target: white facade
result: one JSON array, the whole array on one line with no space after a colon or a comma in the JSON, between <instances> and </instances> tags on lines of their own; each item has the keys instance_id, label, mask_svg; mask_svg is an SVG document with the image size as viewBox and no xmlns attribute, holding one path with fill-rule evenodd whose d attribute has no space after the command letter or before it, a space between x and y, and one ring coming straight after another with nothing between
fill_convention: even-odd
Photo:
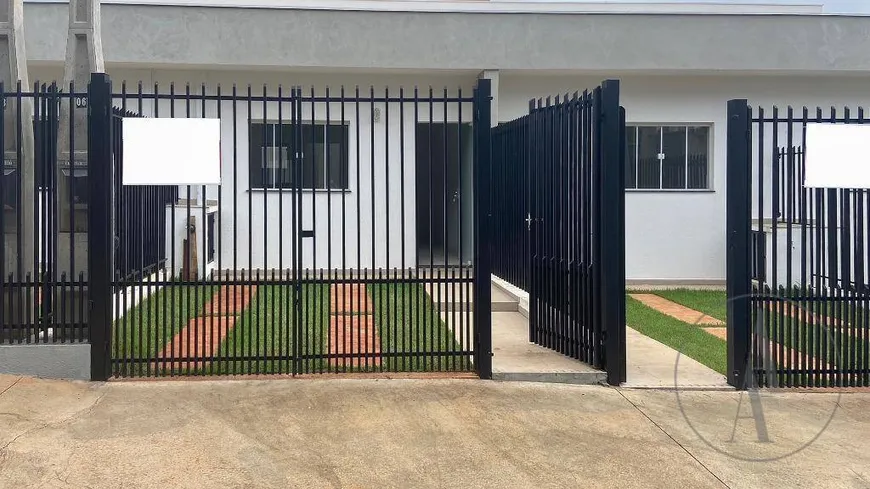
<instances>
[{"instance_id":1,"label":"white facade","mask_svg":"<svg viewBox=\"0 0 870 489\"><path fill-rule=\"evenodd\" d=\"M754 106L860 107L870 105L870 57L862 47L870 36L870 17L820 16L816 6L780 8L775 13L758 7L747 16L735 15L731 7L592 6L584 7L524 4L520 2L463 3L459 2L339 2L327 5L257 3L250 9L213 9L181 1L170 7L114 2L103 11L114 21L103 24L107 66L117 92L123 79L132 93L140 80L149 92L157 82L164 91L172 81L180 93L189 82L195 94L203 82L212 93L219 83L224 94L235 84L242 93L250 83L258 95L266 83L274 93L278 86L330 87L335 95L340 86L397 90L459 88L469 95L482 73L493 80L493 116L503 123L527 113L529 99L593 88L606 78L621 80L621 99L629 124L709 125L708 190L628 190L626 197L627 280L637 282L722 283L725 278L726 101L744 97ZM350 146L355 148L357 130L361 132L359 176L351 160L348 192L307 192L304 197L303 229L312 227L311 213L316 207L317 236L327 235L327 204L332 204L332 263L328 262L326 241L304 241L304 265L316 268L338 267L336 250L346 249L346 266L409 267L415 262L414 165L414 113L406 107L402 128L397 105L372 128L369 107L363 107L358 128L350 128ZM288 267L292 250L285 226L282 252L277 245L279 193L248 190L247 113L236 115L236 172L233 180L232 151L224 147L221 215L236 217L221 224L222 262L244 268ZM197 42L215 33L199 21L229 22L228 10L236 14L240 27L269 21L263 13L298 23L280 36L313 36L310 45L279 36L268 43L256 34L211 50L211 41ZM53 80L62 78L58 38L28 32L28 47L38 54L30 69L30 80ZM376 27L366 35L344 29L322 30L328 22L359 26L362 18L393 23L394 35L415 28L420 36L388 40L377 37L392 33ZM64 15L50 6L30 4L28 12L44 13L44 19L28 18L28 26L54 26ZM146 48L146 31L160 32L180 42L178 52ZM222 104L223 138L234 137L230 105ZM125 25L124 9L152 16L138 25ZM372 189L370 133L374 135L377 162ZM342 194L347 212L345 236L334 227L340 223ZM196 23L159 20L179 18L178 13L196 15ZM515 29L516 43L500 42L507 29ZM266 104L266 120L276 117L277 106ZM263 107L253 106L251 119L263 118ZM325 106L316 106L314 119L324 119ZM404 218L395 211L402 208L401 185L405 185ZM471 103L463 111L463 122L471 122ZM375 251L371 250L372 229L379 240ZM207 106L206 116L217 116L214 104ZM634 35L650 39L645 44L632 41ZM216 198L217 188L209 188L208 198ZM405 133L404 152L400 149L400 133ZM452 107L447 120L459 120ZM337 119L338 107L331 107L331 118ZM361 246L357 248L357 211ZM226 246L238 235L237 248ZM329 53L312 59L325 46ZM193 101L191 111L199 115L199 106ZM288 195L283 196L285 210L290 207ZM440 108L432 120L444 119ZM389 189L384 166L390 167ZM598 24L602 33L588 30ZM428 113L416 121L428 121Z\"/></svg>"},{"instance_id":2,"label":"white facade","mask_svg":"<svg viewBox=\"0 0 870 489\"><path fill-rule=\"evenodd\" d=\"M710 190L684 191L656 191L628 190L626 197L626 266L627 280L641 282L664 280L693 283L725 280L726 149L726 104L729 99L746 98L754 106L779 107L783 116L789 104L800 110L804 104L809 107L856 107L870 105L870 80L866 77L842 77L775 75L765 76L613 76L621 80L621 101L626 110L627 123L655 123L664 125L697 124L712 124L710 171ZM528 98L542 94L559 93L592 86L600 80L600 76L511 76L502 74L500 78L500 119L507 120L522 114L528 105Z\"/></svg>"},{"instance_id":3,"label":"white facade","mask_svg":"<svg viewBox=\"0 0 870 489\"><path fill-rule=\"evenodd\" d=\"M627 280L638 282L668 281L689 283L722 282L725 277L725 218L726 102L733 98L747 98L753 105L786 107L790 105L853 107L870 105L870 77L768 75L764 76L714 76L539 74L501 72L497 86L498 120L507 121L527 113L529 99L550 95L563 94L595 86L608 76L621 80L621 100L626 110L628 123L673 125L698 124L711 126L709 170L709 190L628 190L626 197ZM231 145L224 146L222 212L232 216L234 196L237 204L236 227L222 225L223 263L232 263L233 251L228 245L237 232L239 247L235 250L239 268L277 268L280 261L287 268L291 255L289 226L285 226L283 258L278 255L278 192L249 191L247 175L247 113L237 115L237 181L233 180ZM235 83L239 88L251 83L260 94L264 83L271 87L295 85L353 89L352 87L389 86L395 94L401 85L408 92L415 87L461 87L468 95L476 82L476 74L454 73L378 74L215 71L131 70L108 68L115 84L127 79L129 91L141 80L146 88L174 82L179 91L189 82L197 94L203 82L212 90L220 83L223 91ZM415 261L414 167L413 112L409 105L405 112L405 236L400 236L400 164L398 106L390 114L390 186L388 190L382 161L375 168L375 232L378 236L374 267L410 267ZM349 267L356 267L356 192L360 192L360 233L362 266L371 266L372 195L370 161L369 114L364 107L360 120L361 188L356 188L355 162L350 161L350 191L346 193L346 259ZM332 199L333 268L339 265L338 251L342 249L340 192L307 192L304 197L303 228L310 229L315 207L318 237L327 235L327 199ZM315 263L313 240L304 241L304 264L316 268L327 268L327 243L319 239ZM232 140L231 106L223 102L223 140ZM385 116L375 129L376 154L384 155ZM56 70L42 68L30 70L32 79L52 79ZM252 107L252 119L262 119L262 107ZM277 117L277 107L269 105L267 119ZM391 212L387 217L384 193L389 193ZM351 148L356 146L356 129L350 128ZM315 119L324 119L325 108L319 106ZM469 103L462 120L470 122L471 108ZM390 263L386 261L385 241L390 242ZM253 216L249 249L249 204ZM285 194L284 210L289 214L290 196ZM330 118L337 119L340 108L332 107ZM216 116L215 107L207 105L207 116ZM406 253L404 264L400 259L403 239ZM428 113L421 107L421 121L428 121ZM384 238L388 218L392 235ZM198 115L201 107L194 102L191 111ZM455 121L458 115L452 110L447 119ZM215 198L216 189L211 188L208 198ZM437 108L434 120L444 118ZM168 115L168 108L163 107L160 115Z\"/></svg>"}]
</instances>

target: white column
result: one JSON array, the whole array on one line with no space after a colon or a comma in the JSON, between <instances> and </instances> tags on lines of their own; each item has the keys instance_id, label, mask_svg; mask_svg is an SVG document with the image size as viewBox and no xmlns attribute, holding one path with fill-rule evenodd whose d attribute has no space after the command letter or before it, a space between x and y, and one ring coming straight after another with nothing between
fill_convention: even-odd
<instances>
[{"instance_id":1,"label":"white column","mask_svg":"<svg viewBox=\"0 0 870 489\"><path fill-rule=\"evenodd\" d=\"M86 103L76 103L71 110L68 98L61 99L58 133L58 177L57 207L59 211L59 245L63 251L59 256L58 272L62 273L73 268L69 262L69 247L74 248L75 274L86 270L87 258L86 230L87 216L87 202L80 202L71 192L71 175L85 171L87 167L87 152L88 120ZM100 17L100 0L69 0L69 16L68 35L65 59L63 85L60 89L66 93L73 82L75 93L86 93L91 73L105 72L101 40ZM87 185L80 179L76 185Z\"/></svg>"}]
</instances>

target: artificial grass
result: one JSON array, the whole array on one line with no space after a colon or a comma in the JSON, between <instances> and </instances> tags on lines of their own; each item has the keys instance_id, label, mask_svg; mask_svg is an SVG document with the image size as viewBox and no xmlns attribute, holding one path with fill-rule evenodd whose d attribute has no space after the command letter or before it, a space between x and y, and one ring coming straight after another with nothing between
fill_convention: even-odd
<instances>
[{"instance_id":1,"label":"artificial grass","mask_svg":"<svg viewBox=\"0 0 870 489\"><path fill-rule=\"evenodd\" d=\"M630 297L626 297L626 324L637 331L668 346L724 375L726 371L727 354L725 341L708 333L699 327L688 324L658 312Z\"/></svg>"},{"instance_id":2,"label":"artificial grass","mask_svg":"<svg viewBox=\"0 0 870 489\"><path fill-rule=\"evenodd\" d=\"M429 296L421 284L378 284L369 286L374 312L374 320L380 336L382 353L407 353L407 356L384 357L382 361L382 369L388 371L467 371L471 369L470 361L466 356L438 354L471 350L466 332L471 333L470 314L457 307L456 311L445 312L445 316L455 328L462 331L458 335L442 321ZM462 345L457 341L457 337L462 339Z\"/></svg>"},{"instance_id":3,"label":"artificial grass","mask_svg":"<svg viewBox=\"0 0 870 489\"><path fill-rule=\"evenodd\" d=\"M118 373L123 376L144 376L154 371L150 361L141 361L125 363L125 360L145 360L156 359L158 354L173 337L201 312L205 304L210 301L217 289L212 285L196 286L168 285L153 293L114 322L111 351ZM129 300L123 291L116 294L119 307Z\"/></svg>"},{"instance_id":4,"label":"artificial grass","mask_svg":"<svg viewBox=\"0 0 870 489\"><path fill-rule=\"evenodd\" d=\"M727 296L725 291L681 289L675 289L673 290L663 290L650 292L656 295L703 313L709 316L722 321L726 321Z\"/></svg>"}]
</instances>

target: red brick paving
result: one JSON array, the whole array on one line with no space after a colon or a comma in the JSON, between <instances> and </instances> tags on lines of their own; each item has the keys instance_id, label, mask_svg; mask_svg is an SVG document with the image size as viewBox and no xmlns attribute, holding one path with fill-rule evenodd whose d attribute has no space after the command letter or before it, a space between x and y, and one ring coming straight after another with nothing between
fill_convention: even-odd
<instances>
[{"instance_id":1,"label":"red brick paving","mask_svg":"<svg viewBox=\"0 0 870 489\"><path fill-rule=\"evenodd\" d=\"M331 302L330 309L330 314L371 313L372 309L371 300L363 284L332 284L330 291Z\"/></svg>"},{"instance_id":2,"label":"red brick paving","mask_svg":"<svg viewBox=\"0 0 870 489\"><path fill-rule=\"evenodd\" d=\"M256 291L256 286L223 286L211 302L204 307L204 315L217 316L233 316L238 315L247 307Z\"/></svg>"},{"instance_id":3,"label":"red brick paving","mask_svg":"<svg viewBox=\"0 0 870 489\"><path fill-rule=\"evenodd\" d=\"M367 366L381 366L381 359L379 355L381 352L379 339L372 315L353 315L341 314L330 316L330 355L337 355L346 354L359 355L369 353L378 355L367 359L361 356L349 358L330 358L331 365L350 366L355 368Z\"/></svg>"},{"instance_id":4,"label":"red brick paving","mask_svg":"<svg viewBox=\"0 0 870 489\"><path fill-rule=\"evenodd\" d=\"M190 320L187 326L177 333L170 343L165 346L163 351L159 354L159 358L167 360L165 364L170 369L200 368L209 362L204 361L182 360L169 361L169 359L181 359L186 358L209 357L217 353L220 342L227 336L229 330L233 328L237 320L235 316L218 317L214 316L200 316ZM157 364L163 365L162 361Z\"/></svg>"},{"instance_id":5,"label":"red brick paving","mask_svg":"<svg viewBox=\"0 0 870 489\"><path fill-rule=\"evenodd\" d=\"M197 369L206 365L207 361L184 360L187 358L210 357L217 353L220 344L237 322L238 316L247 306L257 290L255 286L223 286L212 297L211 301L204 306L201 314L191 319L186 326L177 333L158 355L161 360L154 363L155 368L162 366L166 361L166 366L171 369Z\"/></svg>"},{"instance_id":6,"label":"red brick paving","mask_svg":"<svg viewBox=\"0 0 870 489\"><path fill-rule=\"evenodd\" d=\"M727 338L727 328L723 327L704 327L703 330L721 339L726 340Z\"/></svg>"},{"instance_id":7,"label":"red brick paving","mask_svg":"<svg viewBox=\"0 0 870 489\"><path fill-rule=\"evenodd\" d=\"M380 340L373 317L371 299L363 284L343 284L339 283L331 285L330 328L330 334L329 355L346 355L381 354ZM383 359L380 355L366 358L361 356L330 358L330 365L337 366L365 367L367 365L377 367L381 365Z\"/></svg>"},{"instance_id":8,"label":"red brick paving","mask_svg":"<svg viewBox=\"0 0 870 489\"><path fill-rule=\"evenodd\" d=\"M690 324L699 325L723 325L722 321L690 308L664 298L654 294L628 294L633 298L641 302L647 306L661 313Z\"/></svg>"}]
</instances>

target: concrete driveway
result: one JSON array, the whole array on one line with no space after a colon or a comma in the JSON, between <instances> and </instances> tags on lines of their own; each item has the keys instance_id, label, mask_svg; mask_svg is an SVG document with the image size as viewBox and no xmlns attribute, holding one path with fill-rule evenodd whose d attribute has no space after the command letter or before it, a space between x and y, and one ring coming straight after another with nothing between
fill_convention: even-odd
<instances>
[{"instance_id":1,"label":"concrete driveway","mask_svg":"<svg viewBox=\"0 0 870 489\"><path fill-rule=\"evenodd\" d=\"M735 392L635 390L604 387L461 380L304 380L120 382L97 384L0 377L0 487L499 487L870 487L870 394L767 393L762 401L768 442L758 442L759 417L735 418L739 408L751 414L750 399ZM761 462L805 445L806 441L813 441L792 456Z\"/></svg>"}]
</instances>

